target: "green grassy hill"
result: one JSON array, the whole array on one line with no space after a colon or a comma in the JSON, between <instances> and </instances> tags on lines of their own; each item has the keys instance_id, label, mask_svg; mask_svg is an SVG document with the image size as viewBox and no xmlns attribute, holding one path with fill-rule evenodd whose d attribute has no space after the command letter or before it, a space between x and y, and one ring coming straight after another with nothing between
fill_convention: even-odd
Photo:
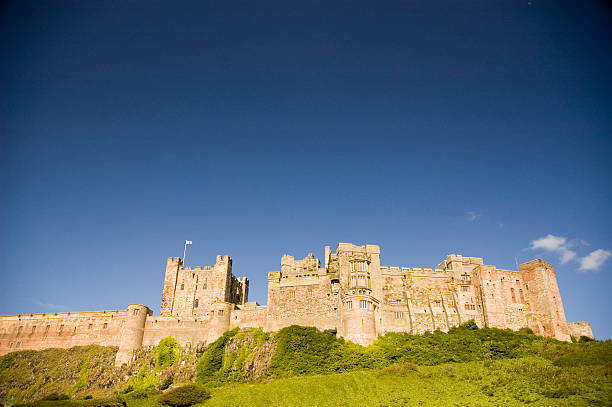
<instances>
[{"instance_id":1,"label":"green grassy hill","mask_svg":"<svg viewBox=\"0 0 612 407\"><path fill-rule=\"evenodd\" d=\"M437 332L420 335L391 333L379 338L370 347L362 347L337 338L334 331L321 332L313 328L291 326L271 335L258 330L230 330L208 347L199 349L181 349L172 338L166 338L156 348L141 348L131 366L118 369L111 366L117 349L94 346L76 347L68 350L52 349L39 352L25 351L10 354L0 358L0 400L6 404L34 403L52 393L68 395L70 401L44 402L37 405L81 407L105 405L99 398L113 398L134 407L156 406L160 392L183 383L197 382L206 386L213 396L201 406L325 406L498 405L612 405L612 342L585 341L578 343L566 343L534 335L528 331L518 332L496 329L479 329L471 322L447 333Z\"/></svg>"}]
</instances>

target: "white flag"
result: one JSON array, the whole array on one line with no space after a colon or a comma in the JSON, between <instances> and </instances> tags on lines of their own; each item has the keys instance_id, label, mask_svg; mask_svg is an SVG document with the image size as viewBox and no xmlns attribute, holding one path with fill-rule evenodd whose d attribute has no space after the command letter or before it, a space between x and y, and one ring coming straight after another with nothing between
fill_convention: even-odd
<instances>
[{"instance_id":1,"label":"white flag","mask_svg":"<svg viewBox=\"0 0 612 407\"><path fill-rule=\"evenodd\" d=\"M186 246L187 244L191 245L192 243L192 241L188 240L186 240L185 242Z\"/></svg>"}]
</instances>

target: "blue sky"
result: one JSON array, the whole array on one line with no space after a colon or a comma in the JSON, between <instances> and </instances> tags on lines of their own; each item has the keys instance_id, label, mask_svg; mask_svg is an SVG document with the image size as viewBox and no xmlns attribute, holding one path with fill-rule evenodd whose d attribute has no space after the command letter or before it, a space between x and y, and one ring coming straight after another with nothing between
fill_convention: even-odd
<instances>
[{"instance_id":1,"label":"blue sky","mask_svg":"<svg viewBox=\"0 0 612 407\"><path fill-rule=\"evenodd\" d=\"M130 303L144 303L159 313L165 258L182 255L184 239L194 240L186 261L191 265L211 265L218 253L232 256L235 273L250 278L250 299L266 304L267 272L278 269L283 252L302 257L311 252L322 259L324 246L344 242L380 244L384 266L435 267L449 252L485 258L485 263L514 269L516 263L540 257L554 265L568 321L590 320L597 338L612 338L609 302L612 279L611 238L612 68L612 13L602 2L527 1L327 2L4 2L0 8L0 189L0 314L124 308Z\"/></svg>"}]
</instances>

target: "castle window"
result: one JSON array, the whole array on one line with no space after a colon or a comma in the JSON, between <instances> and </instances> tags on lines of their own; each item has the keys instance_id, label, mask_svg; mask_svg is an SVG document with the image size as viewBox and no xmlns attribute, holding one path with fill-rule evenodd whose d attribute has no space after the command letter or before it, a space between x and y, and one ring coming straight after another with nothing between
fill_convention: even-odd
<instances>
[{"instance_id":1,"label":"castle window","mask_svg":"<svg viewBox=\"0 0 612 407\"><path fill-rule=\"evenodd\" d=\"M23 327L24 326L20 326L18 329L17 336L21 334Z\"/></svg>"},{"instance_id":2,"label":"castle window","mask_svg":"<svg viewBox=\"0 0 612 407\"><path fill-rule=\"evenodd\" d=\"M512 302L516 302L516 299L515 292L514 288L509 289L511 290L511 292Z\"/></svg>"},{"instance_id":3,"label":"castle window","mask_svg":"<svg viewBox=\"0 0 612 407\"><path fill-rule=\"evenodd\" d=\"M400 300L396 300L395 303L395 305L402 305L402 301Z\"/></svg>"},{"instance_id":4,"label":"castle window","mask_svg":"<svg viewBox=\"0 0 612 407\"><path fill-rule=\"evenodd\" d=\"M224 314L224 310L219 310L218 313L219 316L223 316Z\"/></svg>"},{"instance_id":5,"label":"castle window","mask_svg":"<svg viewBox=\"0 0 612 407\"><path fill-rule=\"evenodd\" d=\"M361 262L352 262L351 265L351 271L354 272L366 272L367 270L367 263L363 261L359 261Z\"/></svg>"},{"instance_id":6,"label":"castle window","mask_svg":"<svg viewBox=\"0 0 612 407\"><path fill-rule=\"evenodd\" d=\"M199 299L196 299L194 303L194 308L198 308L199 303Z\"/></svg>"},{"instance_id":7,"label":"castle window","mask_svg":"<svg viewBox=\"0 0 612 407\"><path fill-rule=\"evenodd\" d=\"M340 284L339 280L335 279L333 280L331 280L331 287L332 291L336 291L339 290L340 286Z\"/></svg>"},{"instance_id":8,"label":"castle window","mask_svg":"<svg viewBox=\"0 0 612 407\"><path fill-rule=\"evenodd\" d=\"M476 308L474 304L465 304L465 310L475 310Z\"/></svg>"},{"instance_id":9,"label":"castle window","mask_svg":"<svg viewBox=\"0 0 612 407\"><path fill-rule=\"evenodd\" d=\"M352 309L352 301L347 301L346 303L346 307L348 310Z\"/></svg>"},{"instance_id":10,"label":"castle window","mask_svg":"<svg viewBox=\"0 0 612 407\"><path fill-rule=\"evenodd\" d=\"M289 298L295 298L295 291L289 291Z\"/></svg>"},{"instance_id":11,"label":"castle window","mask_svg":"<svg viewBox=\"0 0 612 407\"><path fill-rule=\"evenodd\" d=\"M45 329L45 334L47 334L50 328L50 325L47 325Z\"/></svg>"},{"instance_id":12,"label":"castle window","mask_svg":"<svg viewBox=\"0 0 612 407\"><path fill-rule=\"evenodd\" d=\"M434 303L434 306L439 308L440 306L441 308L441 301L436 300Z\"/></svg>"},{"instance_id":13,"label":"castle window","mask_svg":"<svg viewBox=\"0 0 612 407\"><path fill-rule=\"evenodd\" d=\"M32 326L32 333L34 333L36 329L36 325Z\"/></svg>"},{"instance_id":14,"label":"castle window","mask_svg":"<svg viewBox=\"0 0 612 407\"><path fill-rule=\"evenodd\" d=\"M462 291L464 292L468 292L469 290L469 286L462 286Z\"/></svg>"},{"instance_id":15,"label":"castle window","mask_svg":"<svg viewBox=\"0 0 612 407\"><path fill-rule=\"evenodd\" d=\"M133 314L134 315L136 315L134 316L138 315L139 311L139 309L134 309Z\"/></svg>"},{"instance_id":16,"label":"castle window","mask_svg":"<svg viewBox=\"0 0 612 407\"><path fill-rule=\"evenodd\" d=\"M103 325L103 329L107 329L108 325L108 323L104 323Z\"/></svg>"},{"instance_id":17,"label":"castle window","mask_svg":"<svg viewBox=\"0 0 612 407\"><path fill-rule=\"evenodd\" d=\"M368 301L364 300L360 300L360 308L363 309L367 309L368 307Z\"/></svg>"},{"instance_id":18,"label":"castle window","mask_svg":"<svg viewBox=\"0 0 612 407\"><path fill-rule=\"evenodd\" d=\"M90 331L93 327L93 324L91 323L89 323L88 328Z\"/></svg>"},{"instance_id":19,"label":"castle window","mask_svg":"<svg viewBox=\"0 0 612 407\"><path fill-rule=\"evenodd\" d=\"M181 284L181 290L184 290L184 284Z\"/></svg>"},{"instance_id":20,"label":"castle window","mask_svg":"<svg viewBox=\"0 0 612 407\"><path fill-rule=\"evenodd\" d=\"M16 348L20 348L21 344L21 342L17 342L16 344Z\"/></svg>"},{"instance_id":21,"label":"castle window","mask_svg":"<svg viewBox=\"0 0 612 407\"><path fill-rule=\"evenodd\" d=\"M202 289L207 289L207 283L205 282L202 287Z\"/></svg>"},{"instance_id":22,"label":"castle window","mask_svg":"<svg viewBox=\"0 0 612 407\"><path fill-rule=\"evenodd\" d=\"M395 319L403 319L404 315L403 316L403 312L394 312L394 315Z\"/></svg>"},{"instance_id":23,"label":"castle window","mask_svg":"<svg viewBox=\"0 0 612 407\"><path fill-rule=\"evenodd\" d=\"M519 291L520 298L522 303L524 303L525 302L523 294L523 290L521 288Z\"/></svg>"},{"instance_id":24,"label":"castle window","mask_svg":"<svg viewBox=\"0 0 612 407\"><path fill-rule=\"evenodd\" d=\"M63 331L64 327L63 323L62 325L60 325L58 332L61 333Z\"/></svg>"}]
</instances>

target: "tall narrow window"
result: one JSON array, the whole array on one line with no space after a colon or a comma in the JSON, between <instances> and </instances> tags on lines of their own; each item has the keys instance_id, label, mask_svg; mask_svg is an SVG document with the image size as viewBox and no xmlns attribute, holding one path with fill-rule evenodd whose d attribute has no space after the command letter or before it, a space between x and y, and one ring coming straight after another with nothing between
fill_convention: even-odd
<instances>
[{"instance_id":1,"label":"tall narrow window","mask_svg":"<svg viewBox=\"0 0 612 407\"><path fill-rule=\"evenodd\" d=\"M523 290L521 289L519 289L519 293L522 304L523 303L525 302L523 294Z\"/></svg>"},{"instance_id":2,"label":"tall narrow window","mask_svg":"<svg viewBox=\"0 0 612 407\"><path fill-rule=\"evenodd\" d=\"M346 304L346 309L348 309L348 310L352 309L352 301L347 301Z\"/></svg>"},{"instance_id":3,"label":"tall narrow window","mask_svg":"<svg viewBox=\"0 0 612 407\"><path fill-rule=\"evenodd\" d=\"M194 303L194 308L198 308L199 303L199 299L196 299Z\"/></svg>"},{"instance_id":4,"label":"tall narrow window","mask_svg":"<svg viewBox=\"0 0 612 407\"><path fill-rule=\"evenodd\" d=\"M512 302L516 302L516 299L515 292L514 288L509 289L511 290L511 292Z\"/></svg>"},{"instance_id":5,"label":"tall narrow window","mask_svg":"<svg viewBox=\"0 0 612 407\"><path fill-rule=\"evenodd\" d=\"M103 329L107 329L108 325L108 323L104 323L103 325Z\"/></svg>"},{"instance_id":6,"label":"tall narrow window","mask_svg":"<svg viewBox=\"0 0 612 407\"><path fill-rule=\"evenodd\" d=\"M181 284L181 290L184 290L184 284Z\"/></svg>"}]
</instances>

